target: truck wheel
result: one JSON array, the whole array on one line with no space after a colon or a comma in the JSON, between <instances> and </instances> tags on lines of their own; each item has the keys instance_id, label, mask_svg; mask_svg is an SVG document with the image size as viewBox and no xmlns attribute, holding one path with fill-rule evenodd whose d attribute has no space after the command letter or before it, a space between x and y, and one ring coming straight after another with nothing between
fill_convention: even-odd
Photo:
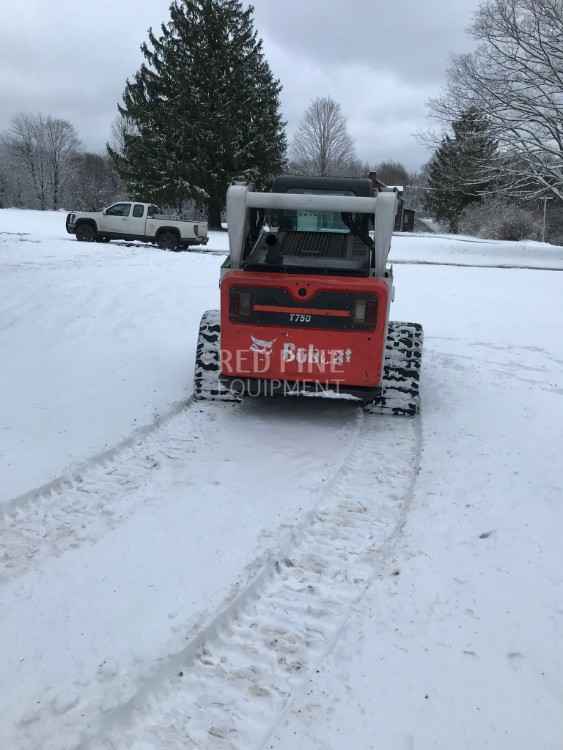
<instances>
[{"instance_id":1,"label":"truck wheel","mask_svg":"<svg viewBox=\"0 0 563 750\"><path fill-rule=\"evenodd\" d=\"M178 235L174 232L170 231L163 231L158 235L157 239L157 243L160 249L166 250L170 250L174 251L178 249L179 245L179 239Z\"/></svg>"},{"instance_id":2,"label":"truck wheel","mask_svg":"<svg viewBox=\"0 0 563 750\"><path fill-rule=\"evenodd\" d=\"M97 233L94 227L90 224L79 224L76 230L76 237L78 241L88 242L92 242L96 240Z\"/></svg>"}]
</instances>

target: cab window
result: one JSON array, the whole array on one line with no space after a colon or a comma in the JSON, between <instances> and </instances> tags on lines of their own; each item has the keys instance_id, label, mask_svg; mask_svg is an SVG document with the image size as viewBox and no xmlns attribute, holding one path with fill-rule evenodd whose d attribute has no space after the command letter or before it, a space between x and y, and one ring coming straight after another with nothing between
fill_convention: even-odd
<instances>
[{"instance_id":1,"label":"cab window","mask_svg":"<svg viewBox=\"0 0 563 750\"><path fill-rule=\"evenodd\" d=\"M161 213L160 209L159 207L155 205L150 205L152 206L149 206L147 214L148 218L151 218Z\"/></svg>"},{"instance_id":2,"label":"cab window","mask_svg":"<svg viewBox=\"0 0 563 750\"><path fill-rule=\"evenodd\" d=\"M107 209L106 215L110 216L127 217L129 216L131 208L131 203L119 203L114 205Z\"/></svg>"},{"instance_id":3,"label":"cab window","mask_svg":"<svg viewBox=\"0 0 563 750\"><path fill-rule=\"evenodd\" d=\"M138 218L142 218L144 214L144 205L140 204L136 204L133 209L133 217Z\"/></svg>"}]
</instances>

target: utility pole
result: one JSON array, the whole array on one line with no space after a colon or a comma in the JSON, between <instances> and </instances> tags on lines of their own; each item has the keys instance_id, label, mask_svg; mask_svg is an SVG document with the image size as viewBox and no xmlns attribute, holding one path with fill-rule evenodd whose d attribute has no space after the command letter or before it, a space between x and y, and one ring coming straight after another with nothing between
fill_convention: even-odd
<instances>
[{"instance_id":1,"label":"utility pole","mask_svg":"<svg viewBox=\"0 0 563 750\"><path fill-rule=\"evenodd\" d=\"M542 199L544 204L543 209L543 218L542 239L542 243L546 241L547 217L547 206L548 202L554 198L545 196Z\"/></svg>"}]
</instances>

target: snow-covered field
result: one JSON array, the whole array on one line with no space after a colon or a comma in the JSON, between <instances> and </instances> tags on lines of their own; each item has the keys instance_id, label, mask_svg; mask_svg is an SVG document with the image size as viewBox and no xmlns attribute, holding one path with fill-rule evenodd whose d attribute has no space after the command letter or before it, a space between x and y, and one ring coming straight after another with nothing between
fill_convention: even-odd
<instances>
[{"instance_id":1,"label":"snow-covered field","mask_svg":"<svg viewBox=\"0 0 563 750\"><path fill-rule=\"evenodd\" d=\"M368 417L351 403L299 401L204 405L189 402L197 325L202 310L218 305L218 272L226 245L226 235L215 234L205 252L165 253L145 245L83 245L64 233L64 215L2 209L0 229L0 748L8 750L174 750L184 748L305 750L474 748L554 750L563 746L563 584L561 542L563 486L560 469L563 440L563 274L552 269L563 269L563 249L534 243L498 243L443 236L399 236L393 239L397 296L392 317L423 322L426 331L422 414L416 420Z\"/></svg>"}]
</instances>

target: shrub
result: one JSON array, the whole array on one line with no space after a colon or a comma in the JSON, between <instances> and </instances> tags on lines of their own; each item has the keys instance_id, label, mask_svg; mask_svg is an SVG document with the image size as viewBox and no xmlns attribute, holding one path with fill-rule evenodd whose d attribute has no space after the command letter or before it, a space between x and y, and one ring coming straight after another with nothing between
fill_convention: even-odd
<instances>
[{"instance_id":1,"label":"shrub","mask_svg":"<svg viewBox=\"0 0 563 750\"><path fill-rule=\"evenodd\" d=\"M500 199L493 199L468 206L461 215L459 224L461 232L478 236L485 239L492 239L517 241L526 239L535 240L541 239L541 221L533 211L516 204L507 202Z\"/></svg>"}]
</instances>

